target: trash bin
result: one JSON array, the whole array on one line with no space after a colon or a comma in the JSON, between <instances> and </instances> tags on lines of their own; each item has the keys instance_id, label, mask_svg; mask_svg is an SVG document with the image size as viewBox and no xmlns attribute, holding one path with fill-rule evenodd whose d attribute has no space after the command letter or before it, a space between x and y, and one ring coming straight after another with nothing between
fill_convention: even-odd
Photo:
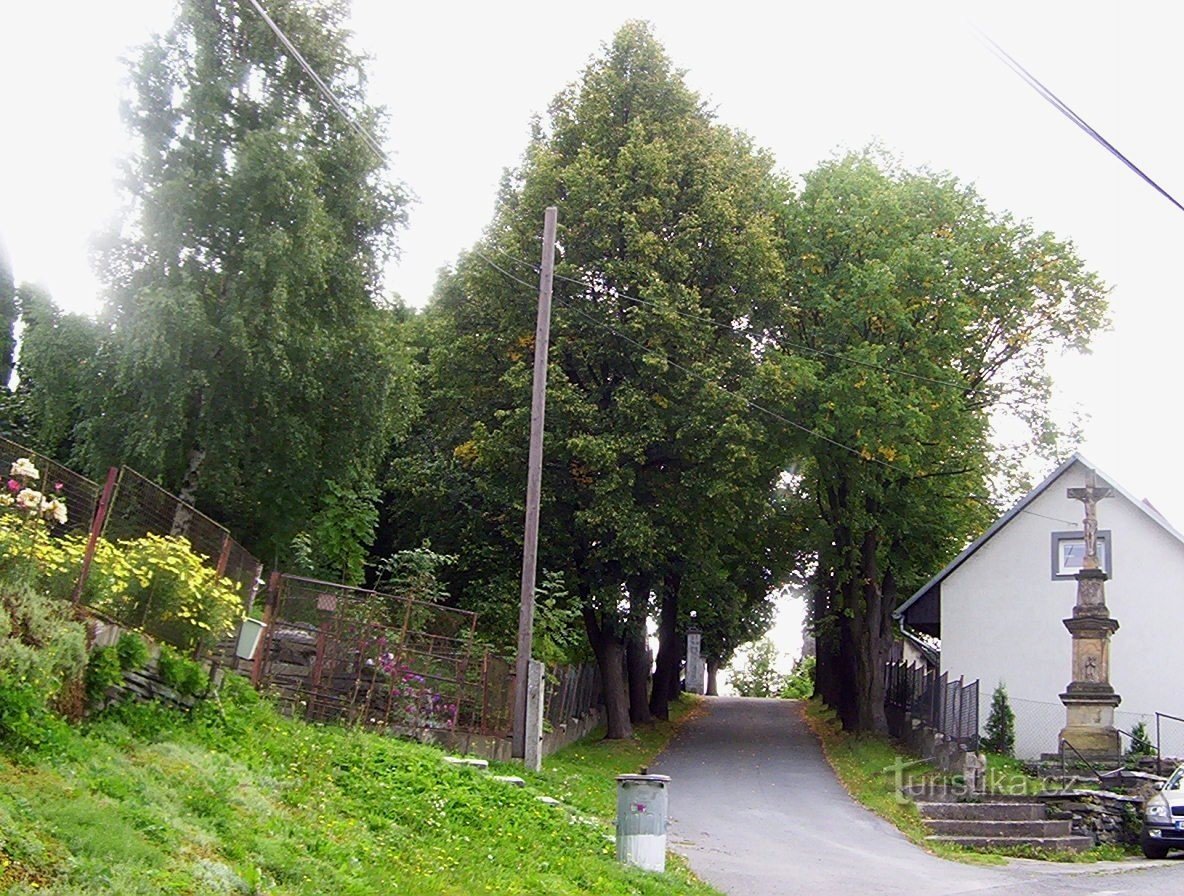
<instances>
[{"instance_id":1,"label":"trash bin","mask_svg":"<svg viewBox=\"0 0 1184 896\"><path fill-rule=\"evenodd\" d=\"M263 632L266 627L265 623L259 620L248 617L242 622L236 647L236 655L239 659L252 660Z\"/></svg>"},{"instance_id":2,"label":"trash bin","mask_svg":"<svg viewBox=\"0 0 1184 896\"><path fill-rule=\"evenodd\" d=\"M636 866L646 870L661 872L665 870L668 811L667 786L671 779L666 775L626 774L617 777L617 801L616 844L618 861Z\"/></svg>"}]
</instances>

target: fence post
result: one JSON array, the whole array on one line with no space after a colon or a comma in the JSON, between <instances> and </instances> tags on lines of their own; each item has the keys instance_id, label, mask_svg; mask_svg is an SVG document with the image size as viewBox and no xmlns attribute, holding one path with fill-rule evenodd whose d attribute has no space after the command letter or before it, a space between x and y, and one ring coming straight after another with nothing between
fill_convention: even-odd
<instances>
[{"instance_id":1,"label":"fence post","mask_svg":"<svg viewBox=\"0 0 1184 896\"><path fill-rule=\"evenodd\" d=\"M268 651L273 632L273 626L278 606L279 593L282 577L280 571L273 571L269 578L267 599L265 603L263 641L257 647L252 669L251 683L257 690L260 685L263 674L264 658Z\"/></svg>"},{"instance_id":2,"label":"fence post","mask_svg":"<svg viewBox=\"0 0 1184 896\"><path fill-rule=\"evenodd\" d=\"M79 604L87 580L99 537L105 525L107 513L113 496L118 476L118 468L110 467L101 495L99 504L92 519L91 528L80 571L79 578L72 599L75 606Z\"/></svg>"},{"instance_id":3,"label":"fence post","mask_svg":"<svg viewBox=\"0 0 1184 896\"><path fill-rule=\"evenodd\" d=\"M215 574L219 579L224 576L228 562L231 548L232 541L228 532L223 533L221 548L216 567Z\"/></svg>"},{"instance_id":4,"label":"fence post","mask_svg":"<svg viewBox=\"0 0 1184 896\"><path fill-rule=\"evenodd\" d=\"M1157 710L1156 715L1156 752L1157 756L1156 767L1156 774L1162 777L1162 761L1161 738L1161 715Z\"/></svg>"}]
</instances>

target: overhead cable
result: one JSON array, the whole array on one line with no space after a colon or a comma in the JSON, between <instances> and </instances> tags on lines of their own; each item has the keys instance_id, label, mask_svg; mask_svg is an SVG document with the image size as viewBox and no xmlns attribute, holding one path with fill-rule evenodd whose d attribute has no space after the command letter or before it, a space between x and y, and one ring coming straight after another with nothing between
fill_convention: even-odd
<instances>
[{"instance_id":1,"label":"overhead cable","mask_svg":"<svg viewBox=\"0 0 1184 896\"><path fill-rule=\"evenodd\" d=\"M996 55L1048 102L1113 155L1138 176L1180 210L1184 212L1184 206L1097 131L991 38L980 30L976 29L981 37L989 46Z\"/></svg>"}]
</instances>

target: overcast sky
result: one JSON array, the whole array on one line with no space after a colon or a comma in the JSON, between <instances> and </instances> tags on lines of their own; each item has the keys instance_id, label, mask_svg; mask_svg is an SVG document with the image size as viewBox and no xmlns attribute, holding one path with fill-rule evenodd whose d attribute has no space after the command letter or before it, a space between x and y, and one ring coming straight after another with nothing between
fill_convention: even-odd
<instances>
[{"instance_id":1,"label":"overcast sky","mask_svg":"<svg viewBox=\"0 0 1184 896\"><path fill-rule=\"evenodd\" d=\"M975 183L991 205L1073 240L1087 261L1112 287L1113 331L1099 336L1093 356L1057 367L1064 413L1088 403L1091 417L1082 451L1135 495L1148 498L1179 526L1184 526L1184 487L1177 458L1180 410L1167 398L1175 381L1184 313L1178 275L1183 215L1042 100L987 49L974 27L990 35L1167 190L1184 200L1179 99L1184 56L1177 49L1184 13L1165 3L753 3L660 2L411 4L355 0L356 45L371 55L371 99L388 108L391 172L420 198L401 240L402 260L388 271L387 288L417 306L427 298L437 271L477 238L490 217L499 174L520 157L531 121L627 18L647 18L688 81L714 106L721 121L748 132L794 175L837 153L877 141L911 166L927 166ZM19 279L41 282L69 310L92 311L99 301L88 258L89 239L118 211L113 182L128 143L119 116L127 55L171 18L169 0L8 4L4 12L6 44L0 55L0 234Z\"/></svg>"}]
</instances>

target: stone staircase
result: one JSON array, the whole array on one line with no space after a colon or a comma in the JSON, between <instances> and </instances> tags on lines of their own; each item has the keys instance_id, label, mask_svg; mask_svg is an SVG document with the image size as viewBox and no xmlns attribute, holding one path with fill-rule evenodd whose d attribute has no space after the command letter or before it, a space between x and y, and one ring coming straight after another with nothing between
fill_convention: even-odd
<instances>
[{"instance_id":1,"label":"stone staircase","mask_svg":"<svg viewBox=\"0 0 1184 896\"><path fill-rule=\"evenodd\" d=\"M1072 814L1049 812L1043 804L1023 797L985 794L969 800L964 793L939 787L926 787L904 792L916 802L922 817L933 833L925 840L935 843L955 844L973 849L993 849L1011 847L1028 847L1053 852L1081 852L1095 845L1092 837L1072 834Z\"/></svg>"}]
</instances>

